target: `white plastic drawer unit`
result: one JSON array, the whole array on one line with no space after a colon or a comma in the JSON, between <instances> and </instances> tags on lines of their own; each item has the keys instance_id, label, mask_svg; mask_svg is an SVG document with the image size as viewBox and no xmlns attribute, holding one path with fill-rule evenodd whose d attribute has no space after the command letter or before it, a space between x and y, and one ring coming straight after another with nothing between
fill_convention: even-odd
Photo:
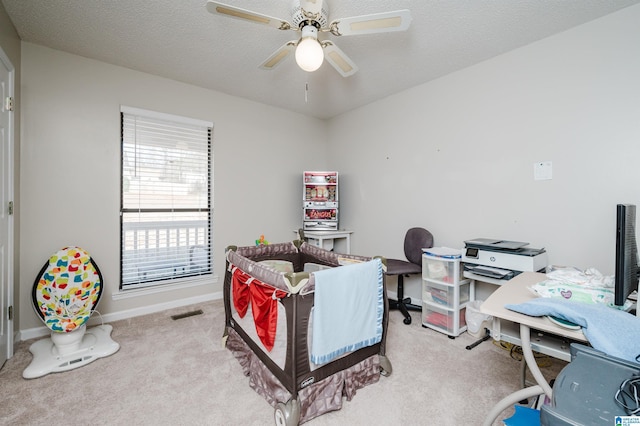
<instances>
[{"instance_id":1,"label":"white plastic drawer unit","mask_svg":"<svg viewBox=\"0 0 640 426\"><path fill-rule=\"evenodd\" d=\"M423 279L429 279L436 280L451 284L456 283L460 280L461 274L461 264L460 259L446 259L435 257L425 254L423 257Z\"/></svg>"},{"instance_id":2,"label":"white plastic drawer unit","mask_svg":"<svg viewBox=\"0 0 640 426\"><path fill-rule=\"evenodd\" d=\"M442 247L423 249L422 267L422 325L447 334L452 338L456 337L466 330L465 313L467 304L474 299L474 282L467 279L461 280L462 274L461 255L459 250Z\"/></svg>"},{"instance_id":3,"label":"white plastic drawer unit","mask_svg":"<svg viewBox=\"0 0 640 426\"><path fill-rule=\"evenodd\" d=\"M458 336L460 332L466 330L465 313L466 307L459 310L450 310L443 308L439 308L429 304L423 303L422 317L423 323L426 326L453 336Z\"/></svg>"},{"instance_id":4,"label":"white plastic drawer unit","mask_svg":"<svg viewBox=\"0 0 640 426\"><path fill-rule=\"evenodd\" d=\"M455 294L456 286L451 286L443 285L433 281L425 281L423 288L423 300L425 303L429 303L451 309L455 308L456 301ZM458 285L459 293L458 297L459 299L458 303L463 304L469 301L470 291L470 280L466 280Z\"/></svg>"}]
</instances>

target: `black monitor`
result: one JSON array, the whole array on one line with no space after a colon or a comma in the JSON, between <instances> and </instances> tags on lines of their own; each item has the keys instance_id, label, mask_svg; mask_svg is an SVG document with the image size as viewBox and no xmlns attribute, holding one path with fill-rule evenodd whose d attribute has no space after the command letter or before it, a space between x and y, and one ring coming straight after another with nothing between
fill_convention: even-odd
<instances>
[{"instance_id":1,"label":"black monitor","mask_svg":"<svg viewBox=\"0 0 640 426\"><path fill-rule=\"evenodd\" d=\"M638 254L635 229L636 221L636 206L631 204L617 204L616 244L615 273L615 286L614 290L615 294L614 304L617 306L623 306L628 297L633 291L638 289L638 274L639 270L638 263Z\"/></svg>"}]
</instances>

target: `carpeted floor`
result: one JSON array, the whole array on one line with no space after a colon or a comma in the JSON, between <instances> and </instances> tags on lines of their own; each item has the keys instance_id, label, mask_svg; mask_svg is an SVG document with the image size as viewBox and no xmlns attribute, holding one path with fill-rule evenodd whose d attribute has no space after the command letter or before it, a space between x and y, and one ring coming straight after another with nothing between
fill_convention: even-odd
<instances>
[{"instance_id":1,"label":"carpeted floor","mask_svg":"<svg viewBox=\"0 0 640 426\"><path fill-rule=\"evenodd\" d=\"M122 346L117 353L78 369L30 380L22 379L22 372L32 359L28 349L33 340L16 344L15 354L0 371L0 424L15 425L263 425L274 424L272 407L252 390L237 361L221 344L224 322L223 301L215 301L113 323L112 338ZM465 333L455 339L421 326L419 313L414 313L412 325L404 326L400 312L392 311L388 335L387 354L393 366L393 374L359 391L351 402L345 400L341 410L323 415L307 423L311 426L338 425L404 424L437 425L479 425L496 401L519 388L519 362L511 356L510 352L489 340L470 350L464 349L477 339ZM562 362L543 357L540 362L546 376L554 377L562 366ZM176 320L171 319L171 315L192 311L201 308L203 314ZM502 418L511 415L506 411Z\"/></svg>"}]
</instances>

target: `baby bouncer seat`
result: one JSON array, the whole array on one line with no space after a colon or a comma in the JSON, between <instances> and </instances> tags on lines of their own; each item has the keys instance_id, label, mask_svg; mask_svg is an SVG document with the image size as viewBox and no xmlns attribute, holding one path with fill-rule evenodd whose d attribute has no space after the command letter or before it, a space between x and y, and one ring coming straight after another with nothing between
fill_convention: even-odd
<instances>
[{"instance_id":1,"label":"baby bouncer seat","mask_svg":"<svg viewBox=\"0 0 640 426\"><path fill-rule=\"evenodd\" d=\"M42 268L34 283L32 294L32 301L37 314L51 331L51 337L36 341L29 349L33 356L32 363L23 371L23 377L28 379L40 377L50 373L70 370L87 364L99 358L111 355L119 350L119 344L111 339L112 326L103 324L87 330L86 324L99 302L103 287L102 275L96 263L86 251L78 247L66 247L53 254Z\"/></svg>"}]
</instances>

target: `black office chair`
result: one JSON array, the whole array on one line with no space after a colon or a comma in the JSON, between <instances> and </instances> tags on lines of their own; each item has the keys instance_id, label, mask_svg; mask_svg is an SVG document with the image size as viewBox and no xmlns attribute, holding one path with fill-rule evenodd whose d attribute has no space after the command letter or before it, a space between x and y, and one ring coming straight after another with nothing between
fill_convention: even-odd
<instances>
[{"instance_id":1,"label":"black office chair","mask_svg":"<svg viewBox=\"0 0 640 426\"><path fill-rule=\"evenodd\" d=\"M389 276L397 276L397 300L389 300L389 305L390 309L399 309L405 318L403 322L408 325L411 324L411 317L408 311L410 310L421 311L422 307L410 303L410 298L404 298L403 278L412 274L420 274L422 271L422 248L429 248L433 247L433 235L428 230L419 227L415 227L408 230L405 236L404 243L404 252L407 260L391 259L387 259L387 269L385 274Z\"/></svg>"}]
</instances>

